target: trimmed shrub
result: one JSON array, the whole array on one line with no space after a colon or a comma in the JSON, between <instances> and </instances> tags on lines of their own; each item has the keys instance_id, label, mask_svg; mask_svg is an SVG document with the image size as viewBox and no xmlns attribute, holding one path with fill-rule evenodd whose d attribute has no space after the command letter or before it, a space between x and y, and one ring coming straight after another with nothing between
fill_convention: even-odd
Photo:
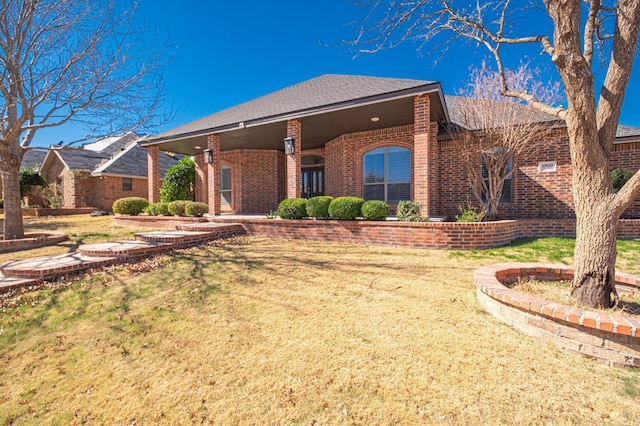
<instances>
[{"instance_id":1,"label":"trimmed shrub","mask_svg":"<svg viewBox=\"0 0 640 426\"><path fill-rule=\"evenodd\" d=\"M157 205L158 215L165 216L170 216L171 214L169 211L168 207L168 203L160 202L157 203Z\"/></svg>"},{"instance_id":2,"label":"trimmed shrub","mask_svg":"<svg viewBox=\"0 0 640 426\"><path fill-rule=\"evenodd\" d=\"M397 206L396 215L399 221L417 222L428 221L428 217L423 217L420 211L421 207L419 203L414 201L409 200L405 200L399 202Z\"/></svg>"},{"instance_id":3,"label":"trimmed shrub","mask_svg":"<svg viewBox=\"0 0 640 426\"><path fill-rule=\"evenodd\" d=\"M611 171L611 178L613 186L615 192L618 192L626 183L633 175L633 172L627 169L623 168L616 168Z\"/></svg>"},{"instance_id":4,"label":"trimmed shrub","mask_svg":"<svg viewBox=\"0 0 640 426\"><path fill-rule=\"evenodd\" d=\"M278 216L284 219L302 219L307 217L306 206L307 199L302 198L289 198L281 201L278 208Z\"/></svg>"},{"instance_id":5,"label":"trimmed shrub","mask_svg":"<svg viewBox=\"0 0 640 426\"><path fill-rule=\"evenodd\" d=\"M185 215L195 217L200 217L207 213L208 213L208 205L204 203L198 202L188 202L185 207Z\"/></svg>"},{"instance_id":6,"label":"trimmed shrub","mask_svg":"<svg viewBox=\"0 0 640 426\"><path fill-rule=\"evenodd\" d=\"M356 197L339 197L332 200L328 209L329 215L332 219L341 220L355 220L361 213L361 208L364 202L364 199Z\"/></svg>"},{"instance_id":7,"label":"trimmed shrub","mask_svg":"<svg viewBox=\"0 0 640 426\"><path fill-rule=\"evenodd\" d=\"M153 203L148 206L146 210L149 215L152 216L159 216L157 215L165 216L169 216L170 214L168 208L168 203L158 202L157 203Z\"/></svg>"},{"instance_id":8,"label":"trimmed shrub","mask_svg":"<svg viewBox=\"0 0 640 426\"><path fill-rule=\"evenodd\" d=\"M168 210L170 214L170 215L179 216L185 216L185 208L188 202L190 201L182 200L177 200L169 203L168 204Z\"/></svg>"},{"instance_id":9,"label":"trimmed shrub","mask_svg":"<svg viewBox=\"0 0 640 426\"><path fill-rule=\"evenodd\" d=\"M163 183L160 192L160 200L163 202L171 202L177 200L193 200L194 196L193 190L195 179L195 162L189 157L185 157L176 164L168 169L164 177Z\"/></svg>"},{"instance_id":10,"label":"trimmed shrub","mask_svg":"<svg viewBox=\"0 0 640 426\"><path fill-rule=\"evenodd\" d=\"M334 197L328 196L317 196L308 199L306 203L306 211L308 216L314 218L329 218L328 208Z\"/></svg>"},{"instance_id":11,"label":"trimmed shrub","mask_svg":"<svg viewBox=\"0 0 640 426\"><path fill-rule=\"evenodd\" d=\"M116 214L137 215L143 211L147 208L149 204L147 200L143 198L139 197L127 197L116 200L113 204L112 207L113 212Z\"/></svg>"},{"instance_id":12,"label":"trimmed shrub","mask_svg":"<svg viewBox=\"0 0 640 426\"><path fill-rule=\"evenodd\" d=\"M151 203L153 204L149 204L147 208L145 209L148 215L152 216L156 216L159 214L158 211L158 203Z\"/></svg>"},{"instance_id":13,"label":"trimmed shrub","mask_svg":"<svg viewBox=\"0 0 640 426\"><path fill-rule=\"evenodd\" d=\"M381 221L386 219L389 213L389 207L387 203L383 201L377 200L370 200L363 203L361 209L362 216L367 220L376 221Z\"/></svg>"}]
</instances>

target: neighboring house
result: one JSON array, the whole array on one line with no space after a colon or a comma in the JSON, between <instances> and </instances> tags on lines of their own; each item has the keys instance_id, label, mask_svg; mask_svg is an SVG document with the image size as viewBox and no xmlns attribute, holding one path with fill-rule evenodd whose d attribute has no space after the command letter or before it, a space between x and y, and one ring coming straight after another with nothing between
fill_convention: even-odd
<instances>
[{"instance_id":1,"label":"neighboring house","mask_svg":"<svg viewBox=\"0 0 640 426\"><path fill-rule=\"evenodd\" d=\"M75 148L51 146L42 161L39 171L49 184L56 183L62 196L64 207L74 208L79 207L92 207L110 212L114 201L120 198L134 196L147 198L147 176L148 170L146 150L137 143L143 138L132 132L121 136L106 138ZM159 158L160 177L170 168L183 157L164 153Z\"/></svg>"},{"instance_id":2,"label":"neighboring house","mask_svg":"<svg viewBox=\"0 0 640 426\"><path fill-rule=\"evenodd\" d=\"M344 196L353 195L369 199L382 199L393 205L401 200L410 199L420 202L425 215L455 217L461 205L473 200L460 154L461 144L444 129L463 125L455 106L464 99L444 95L439 82L343 75L323 75L225 110L140 141L148 150L150 170L155 178L149 180L149 201L158 201L160 183L158 175L162 150L196 156L196 199L210 204L210 213L266 213L277 208L279 201L285 198L321 195ZM527 158L518 159L511 181L505 187L509 193L500 209L501 217L516 218L542 217L551 218L572 218L571 168L566 130L563 124L551 122L557 127L555 143L535 149ZM612 156L612 167L640 168L640 129L620 126ZM623 217L640 217L640 204L637 200L627 211Z\"/></svg>"}]
</instances>

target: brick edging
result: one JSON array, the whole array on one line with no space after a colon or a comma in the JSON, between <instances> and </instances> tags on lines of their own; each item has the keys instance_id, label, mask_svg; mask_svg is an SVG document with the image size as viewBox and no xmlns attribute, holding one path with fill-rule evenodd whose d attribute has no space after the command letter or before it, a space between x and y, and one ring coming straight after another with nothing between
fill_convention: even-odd
<instances>
[{"instance_id":1,"label":"brick edging","mask_svg":"<svg viewBox=\"0 0 640 426\"><path fill-rule=\"evenodd\" d=\"M527 334L550 341L557 346L603 360L612 365L640 367L640 322L635 318L592 311L568 306L518 292L506 287L503 283L515 280L521 277L534 277L547 280L572 279L574 271L565 265L522 263L505 263L485 266L475 270L473 274L478 300L491 314ZM615 275L616 283L626 287L640 288L640 277L619 273ZM493 305L487 299L497 301L500 305Z\"/></svg>"},{"instance_id":2,"label":"brick edging","mask_svg":"<svg viewBox=\"0 0 640 426\"><path fill-rule=\"evenodd\" d=\"M54 245L65 241L69 238L67 234L63 232L51 231L40 231L42 232L26 233L24 234L24 238L11 240L0 240L0 253L3 253L19 251Z\"/></svg>"}]
</instances>

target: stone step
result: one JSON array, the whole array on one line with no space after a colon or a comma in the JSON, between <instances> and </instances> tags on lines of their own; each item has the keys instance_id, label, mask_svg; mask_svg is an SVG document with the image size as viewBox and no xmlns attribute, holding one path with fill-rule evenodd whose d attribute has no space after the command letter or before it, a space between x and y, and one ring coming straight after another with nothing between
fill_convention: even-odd
<instances>
[{"instance_id":1,"label":"stone step","mask_svg":"<svg viewBox=\"0 0 640 426\"><path fill-rule=\"evenodd\" d=\"M166 251L172 247L171 243L138 241L132 240L120 241L81 245L78 249L81 255L85 256L103 258L115 258L121 261L137 258L154 254L159 252Z\"/></svg>"},{"instance_id":2,"label":"stone step","mask_svg":"<svg viewBox=\"0 0 640 426\"><path fill-rule=\"evenodd\" d=\"M184 231L176 230L174 231L165 231L141 233L137 233L133 236L136 240L144 242L153 242L166 243L170 244L174 247L179 248L193 246L216 238L213 233L201 231Z\"/></svg>"},{"instance_id":3,"label":"stone step","mask_svg":"<svg viewBox=\"0 0 640 426\"><path fill-rule=\"evenodd\" d=\"M62 255L33 258L6 262L0 266L0 270L5 277L37 280L50 278L72 272L85 269L110 265L119 260L115 257L98 257L86 256L76 252Z\"/></svg>"},{"instance_id":4,"label":"stone step","mask_svg":"<svg viewBox=\"0 0 640 426\"><path fill-rule=\"evenodd\" d=\"M206 223L198 223L179 225L175 228L182 231L190 231L207 232L215 234L215 238L224 238L232 236L245 234L246 232L242 224L238 223L213 223L210 222Z\"/></svg>"}]
</instances>

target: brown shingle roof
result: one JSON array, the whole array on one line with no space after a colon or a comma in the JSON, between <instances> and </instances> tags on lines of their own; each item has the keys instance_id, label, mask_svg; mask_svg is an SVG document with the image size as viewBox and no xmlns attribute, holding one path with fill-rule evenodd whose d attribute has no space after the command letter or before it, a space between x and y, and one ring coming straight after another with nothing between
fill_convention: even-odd
<instances>
[{"instance_id":1,"label":"brown shingle roof","mask_svg":"<svg viewBox=\"0 0 640 426\"><path fill-rule=\"evenodd\" d=\"M236 127L242 122L268 120L295 114L302 114L306 112L329 110L359 100L380 96L389 95L406 90L436 84L430 81L362 76L327 74L293 85L272 93L213 114L167 131L147 139L150 143L155 140L166 139L182 135L188 135L228 127Z\"/></svg>"}]
</instances>

